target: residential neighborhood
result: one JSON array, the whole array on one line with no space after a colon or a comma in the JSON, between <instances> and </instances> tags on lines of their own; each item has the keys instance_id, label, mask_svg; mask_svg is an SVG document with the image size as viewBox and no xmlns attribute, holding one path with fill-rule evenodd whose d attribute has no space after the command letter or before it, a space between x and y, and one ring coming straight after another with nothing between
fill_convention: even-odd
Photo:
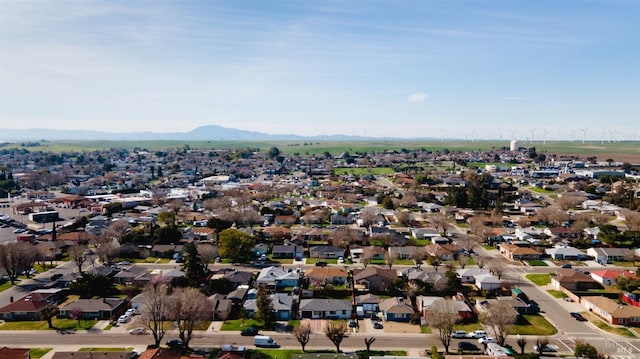
<instances>
[{"instance_id":1,"label":"residential neighborhood","mask_svg":"<svg viewBox=\"0 0 640 359\"><path fill-rule=\"evenodd\" d=\"M457 345L457 337L498 341L491 349L481 345L470 354L537 353L530 348L537 342L560 335L550 311L582 312L595 334L605 325L623 329L640 338L640 303L636 261L640 258L640 185L637 167L615 162L584 162L569 157L532 158L528 148L462 153L428 150L311 155L285 154L275 146L266 153L249 149L207 150L184 147L153 152L142 149L53 154L4 150L0 151L3 201L0 234L0 268L3 283L0 294L0 330L34 330L82 333L128 334L146 348L140 355L151 358L179 357L181 351L200 356L203 338L255 336L255 346L272 346L284 336L299 340L303 330L329 338L336 329L341 341L406 334L410 338L428 338L439 353L466 353L465 344ZM21 295L2 295L13 292L29 281L36 283ZM215 349L219 358L244 351ZM540 305L533 297L537 295L554 304ZM528 336L528 345L518 348L520 336ZM608 175L598 178L586 174L588 170ZM438 321L449 312L449 322ZM488 164L503 160L502 167ZM429 355L430 347L417 354Z\"/></svg>"}]
</instances>

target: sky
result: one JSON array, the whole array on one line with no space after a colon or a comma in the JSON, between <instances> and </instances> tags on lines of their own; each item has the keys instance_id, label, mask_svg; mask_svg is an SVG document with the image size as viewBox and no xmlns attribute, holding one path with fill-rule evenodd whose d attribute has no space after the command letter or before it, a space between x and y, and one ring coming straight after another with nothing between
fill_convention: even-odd
<instances>
[{"instance_id":1,"label":"sky","mask_svg":"<svg viewBox=\"0 0 640 359\"><path fill-rule=\"evenodd\" d=\"M525 139L640 139L640 0L474 0L372 1L368 0L286 1L186 1L0 0L0 128L47 128L109 131L187 132L199 126L214 125L273 134L383 136L411 138Z\"/></svg>"}]
</instances>

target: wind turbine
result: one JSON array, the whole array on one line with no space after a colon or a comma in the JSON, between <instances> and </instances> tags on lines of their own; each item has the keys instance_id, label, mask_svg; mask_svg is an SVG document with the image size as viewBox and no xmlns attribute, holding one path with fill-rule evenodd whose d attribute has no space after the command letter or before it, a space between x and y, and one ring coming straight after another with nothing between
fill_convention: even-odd
<instances>
[{"instance_id":1,"label":"wind turbine","mask_svg":"<svg viewBox=\"0 0 640 359\"><path fill-rule=\"evenodd\" d=\"M477 133L475 128L473 128L470 135L471 135L471 139L473 143L474 142L476 138Z\"/></svg>"},{"instance_id":2,"label":"wind turbine","mask_svg":"<svg viewBox=\"0 0 640 359\"><path fill-rule=\"evenodd\" d=\"M546 145L546 142L547 136L550 132L545 128L543 128L543 145Z\"/></svg>"},{"instance_id":3,"label":"wind turbine","mask_svg":"<svg viewBox=\"0 0 640 359\"><path fill-rule=\"evenodd\" d=\"M445 129L441 129L441 143L445 142L444 141L445 133L446 133Z\"/></svg>"},{"instance_id":4,"label":"wind turbine","mask_svg":"<svg viewBox=\"0 0 640 359\"><path fill-rule=\"evenodd\" d=\"M514 140L515 140L515 130L511 129L513 130L510 130L511 138L509 139Z\"/></svg>"},{"instance_id":5,"label":"wind turbine","mask_svg":"<svg viewBox=\"0 0 640 359\"><path fill-rule=\"evenodd\" d=\"M571 133L571 142L573 143L575 141L576 137L576 132L577 131L573 130L569 133Z\"/></svg>"},{"instance_id":6,"label":"wind turbine","mask_svg":"<svg viewBox=\"0 0 640 359\"><path fill-rule=\"evenodd\" d=\"M589 129L587 128L582 128L584 129L580 129L583 133L582 144L585 144L585 141L587 133Z\"/></svg>"},{"instance_id":7,"label":"wind turbine","mask_svg":"<svg viewBox=\"0 0 640 359\"><path fill-rule=\"evenodd\" d=\"M607 134L607 133L606 129L603 129L601 135L602 136L601 139L601 144L604 144L605 138L605 137ZM611 142L610 140L609 138L609 142Z\"/></svg>"},{"instance_id":8,"label":"wind turbine","mask_svg":"<svg viewBox=\"0 0 640 359\"><path fill-rule=\"evenodd\" d=\"M534 142L535 133L535 129L530 129L532 130L529 130L531 136L530 137L530 144Z\"/></svg>"}]
</instances>

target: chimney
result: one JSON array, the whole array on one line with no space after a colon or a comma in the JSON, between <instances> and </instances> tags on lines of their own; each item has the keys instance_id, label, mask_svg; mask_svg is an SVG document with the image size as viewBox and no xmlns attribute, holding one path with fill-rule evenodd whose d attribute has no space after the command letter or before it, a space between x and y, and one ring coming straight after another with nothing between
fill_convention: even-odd
<instances>
[{"instance_id":1,"label":"chimney","mask_svg":"<svg viewBox=\"0 0 640 359\"><path fill-rule=\"evenodd\" d=\"M14 302L14 298L12 295L10 298L10 303L13 303Z\"/></svg>"}]
</instances>

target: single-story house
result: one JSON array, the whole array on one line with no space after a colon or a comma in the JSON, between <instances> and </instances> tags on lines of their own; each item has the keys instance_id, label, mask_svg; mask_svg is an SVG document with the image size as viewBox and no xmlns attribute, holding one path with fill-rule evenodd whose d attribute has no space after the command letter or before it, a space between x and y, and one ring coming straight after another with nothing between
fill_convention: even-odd
<instances>
[{"instance_id":1,"label":"single-story house","mask_svg":"<svg viewBox=\"0 0 640 359\"><path fill-rule=\"evenodd\" d=\"M275 293L270 295L270 297L274 311L275 311L277 320L289 320L293 318L292 313L292 309L294 301L294 297L285 293ZM247 299L243 305L246 315L250 318L254 317L258 309L257 306L257 299Z\"/></svg>"},{"instance_id":2,"label":"single-story house","mask_svg":"<svg viewBox=\"0 0 640 359\"><path fill-rule=\"evenodd\" d=\"M513 261L528 260L538 260L540 257L540 252L533 248L527 247L523 247L512 244L500 244L500 250L503 255L507 258Z\"/></svg>"},{"instance_id":3,"label":"single-story house","mask_svg":"<svg viewBox=\"0 0 640 359\"><path fill-rule=\"evenodd\" d=\"M151 278L147 272L146 268L135 265L124 269L117 273L113 277L115 283L120 284L133 283L134 281L141 282L139 284L143 285L148 282Z\"/></svg>"},{"instance_id":4,"label":"single-story house","mask_svg":"<svg viewBox=\"0 0 640 359\"><path fill-rule=\"evenodd\" d=\"M551 283L556 290L560 290L561 287L571 291L579 291L591 289L598 289L602 288L601 284L599 283L590 276L581 272L570 269L558 269L556 276L551 276Z\"/></svg>"},{"instance_id":5,"label":"single-story house","mask_svg":"<svg viewBox=\"0 0 640 359\"><path fill-rule=\"evenodd\" d=\"M261 285L266 286L270 288L274 288L291 287L299 286L300 277L298 273L294 271L290 272L285 271L280 267L271 266L262 269L258 275L256 281L257 285Z\"/></svg>"},{"instance_id":6,"label":"single-story house","mask_svg":"<svg viewBox=\"0 0 640 359\"><path fill-rule=\"evenodd\" d=\"M457 276L461 279L461 283L475 283L476 281L476 276L480 275L491 274L489 270L478 268L465 268L463 269L457 269L456 272Z\"/></svg>"},{"instance_id":7,"label":"single-story house","mask_svg":"<svg viewBox=\"0 0 640 359\"><path fill-rule=\"evenodd\" d=\"M451 299L446 299L442 297L430 296L416 296L416 306L419 313L424 317L425 315L425 311L431 306L442 301L448 301L454 305L455 305L461 318L466 319L473 317L474 315L473 311L466 302L463 297L459 297L457 296Z\"/></svg>"},{"instance_id":8,"label":"single-story house","mask_svg":"<svg viewBox=\"0 0 640 359\"><path fill-rule=\"evenodd\" d=\"M555 260L584 260L587 258L587 254L576 248L572 247L554 247L545 249L545 253Z\"/></svg>"},{"instance_id":9,"label":"single-story house","mask_svg":"<svg viewBox=\"0 0 640 359\"><path fill-rule=\"evenodd\" d=\"M628 305L621 305L615 300L610 299L603 296L586 296L582 298L581 303L586 309L604 319L609 323L615 325L636 326L640 326L640 307Z\"/></svg>"},{"instance_id":10,"label":"single-story house","mask_svg":"<svg viewBox=\"0 0 640 359\"><path fill-rule=\"evenodd\" d=\"M294 258L298 259L303 258L304 252L304 247L300 245L274 245L272 249L272 258Z\"/></svg>"},{"instance_id":11,"label":"single-story house","mask_svg":"<svg viewBox=\"0 0 640 359\"><path fill-rule=\"evenodd\" d=\"M591 256L599 263L611 263L617 261L631 261L634 257L634 253L632 249L626 248L613 248L595 247L587 249L587 255Z\"/></svg>"},{"instance_id":12,"label":"single-story house","mask_svg":"<svg viewBox=\"0 0 640 359\"><path fill-rule=\"evenodd\" d=\"M501 279L494 275L490 273L483 274L479 274L475 276L475 283L476 287L480 290L491 290L500 289L502 285Z\"/></svg>"},{"instance_id":13,"label":"single-story house","mask_svg":"<svg viewBox=\"0 0 640 359\"><path fill-rule=\"evenodd\" d=\"M314 258L332 259L336 259L339 257L344 257L345 253L344 248L339 247L335 246L323 245L318 246L314 246L309 249L309 257Z\"/></svg>"},{"instance_id":14,"label":"single-story house","mask_svg":"<svg viewBox=\"0 0 640 359\"><path fill-rule=\"evenodd\" d=\"M590 275L593 279L602 284L607 285L615 285L619 277L622 277L634 279L638 279L635 273L631 271L627 270L616 270L607 269L603 270L595 270L591 271Z\"/></svg>"},{"instance_id":15,"label":"single-story house","mask_svg":"<svg viewBox=\"0 0 640 359\"><path fill-rule=\"evenodd\" d=\"M360 295L356 297L356 302L357 306L362 306L364 313L376 313L379 309L379 305L382 300L379 296L372 294L368 293L366 294Z\"/></svg>"},{"instance_id":16,"label":"single-story house","mask_svg":"<svg viewBox=\"0 0 640 359\"><path fill-rule=\"evenodd\" d=\"M385 300L380 303L379 307L381 311L383 319L387 321L402 321L400 322L410 321L412 317L415 313L411 304L411 303L404 298L400 297L393 297Z\"/></svg>"},{"instance_id":17,"label":"single-story house","mask_svg":"<svg viewBox=\"0 0 640 359\"><path fill-rule=\"evenodd\" d=\"M214 320L219 320L223 321L227 319L231 313L233 306L233 301L222 294L218 293L208 296L208 300L211 304L212 318Z\"/></svg>"},{"instance_id":18,"label":"single-story house","mask_svg":"<svg viewBox=\"0 0 640 359\"><path fill-rule=\"evenodd\" d=\"M299 307L299 318L324 319L346 319L351 318L352 308L351 302L346 300L336 299L312 298L314 299L301 299Z\"/></svg>"},{"instance_id":19,"label":"single-story house","mask_svg":"<svg viewBox=\"0 0 640 359\"><path fill-rule=\"evenodd\" d=\"M318 285L326 284L339 285L343 285L347 282L348 273L343 268L329 267L315 267L305 272L305 277L309 279L311 284L317 281Z\"/></svg>"},{"instance_id":20,"label":"single-story house","mask_svg":"<svg viewBox=\"0 0 640 359\"><path fill-rule=\"evenodd\" d=\"M102 298L98 299L77 299L68 303L60 308L58 317L63 318L73 318L73 311L78 310L82 311L81 319L86 319L109 320L121 311L124 307L126 303L126 300L119 298Z\"/></svg>"},{"instance_id":21,"label":"single-story house","mask_svg":"<svg viewBox=\"0 0 640 359\"><path fill-rule=\"evenodd\" d=\"M23 297L8 304L0 309L0 319L7 321L34 321L41 320L41 310L48 305L53 304L57 304L61 299L66 290L62 289L41 289L31 292Z\"/></svg>"},{"instance_id":22,"label":"single-story house","mask_svg":"<svg viewBox=\"0 0 640 359\"><path fill-rule=\"evenodd\" d=\"M397 273L395 270L387 269L375 266L369 266L365 268L359 268L353 269L353 278L356 285L360 285L366 290L376 292L382 292L390 289L392 281L397 277Z\"/></svg>"}]
</instances>

